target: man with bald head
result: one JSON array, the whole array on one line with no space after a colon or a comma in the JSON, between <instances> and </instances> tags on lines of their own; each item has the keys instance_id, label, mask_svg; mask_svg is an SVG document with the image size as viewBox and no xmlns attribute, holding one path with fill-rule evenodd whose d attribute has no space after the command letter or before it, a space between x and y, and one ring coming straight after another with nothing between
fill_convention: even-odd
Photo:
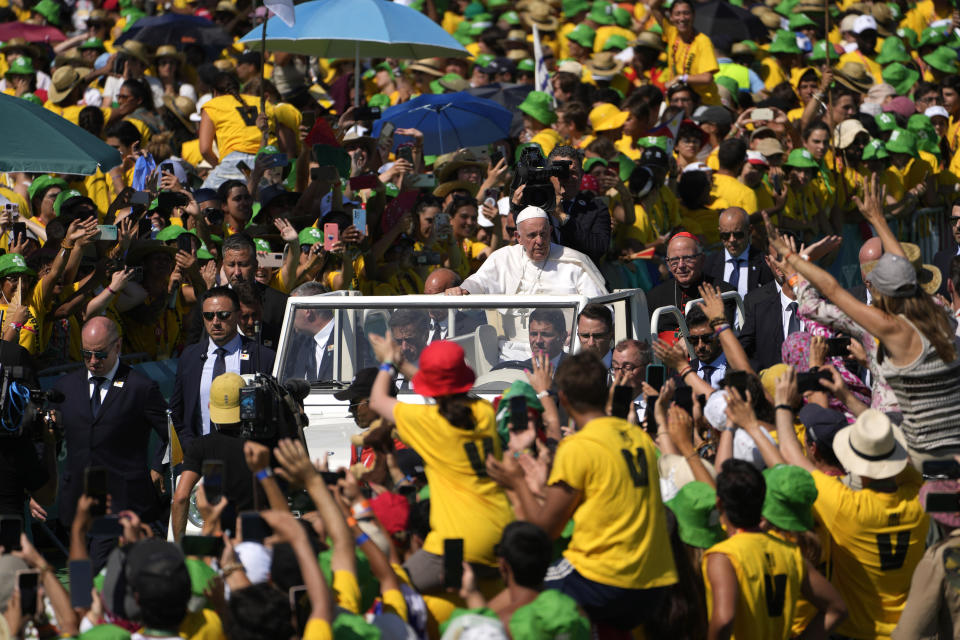
<instances>
[{"instance_id":1,"label":"man with bald head","mask_svg":"<svg viewBox=\"0 0 960 640\"><path fill-rule=\"evenodd\" d=\"M877 237L872 237L864 242L859 251L858 258L860 268L861 278L865 281L867 275L873 268L883 253L882 241ZM872 297L865 284L862 283L849 290L857 299L866 304L871 304Z\"/></svg>"},{"instance_id":2,"label":"man with bald head","mask_svg":"<svg viewBox=\"0 0 960 640\"><path fill-rule=\"evenodd\" d=\"M696 237L687 232L679 232L670 239L667 246L666 264L673 277L653 288L647 295L648 310L651 314L659 307L674 306L678 308L681 314L685 314L686 302L700 298L699 287L705 282L714 285L720 292L733 291L733 287L719 278L705 273L703 269L705 260L702 247ZM672 332L678 328L678 324L673 315L663 315L659 321L659 326L651 329L659 333ZM727 305L729 320L733 321L735 305Z\"/></svg>"},{"instance_id":3,"label":"man with bald head","mask_svg":"<svg viewBox=\"0 0 960 640\"><path fill-rule=\"evenodd\" d=\"M773 275L766 263L762 250L751 245L749 217L744 209L737 207L729 207L721 213L718 220L719 235L723 244L723 249L714 251L706 256L704 267L704 273L729 284L738 291L743 299L751 291L773 280Z\"/></svg>"},{"instance_id":4,"label":"man with bald head","mask_svg":"<svg viewBox=\"0 0 960 640\"><path fill-rule=\"evenodd\" d=\"M455 287L459 287L462 281L458 273L446 268L439 268L430 273L424 284L424 293L428 295L442 294L447 290ZM460 336L472 332L480 325L485 323L485 313L481 310L459 310L454 313L456 335ZM451 336L448 326L448 316L447 309L429 309L430 325L427 345L436 340L444 340Z\"/></svg>"},{"instance_id":5,"label":"man with bald head","mask_svg":"<svg viewBox=\"0 0 960 640\"><path fill-rule=\"evenodd\" d=\"M166 412L167 405L156 383L120 361L121 339L116 325L109 318L97 316L87 321L81 333L83 368L59 378L54 387L65 395L58 407L61 412L67 455L61 479L59 508L61 521L69 529L74 516L78 499L84 492L85 468L102 467L106 470L107 492L110 497L112 514L130 510L159 533L165 533L166 514L160 499L163 488L162 458L168 440ZM99 571L111 549L116 546L116 538L90 536L90 553L95 572ZM161 442L155 455L151 461L148 454L151 429Z\"/></svg>"}]
</instances>

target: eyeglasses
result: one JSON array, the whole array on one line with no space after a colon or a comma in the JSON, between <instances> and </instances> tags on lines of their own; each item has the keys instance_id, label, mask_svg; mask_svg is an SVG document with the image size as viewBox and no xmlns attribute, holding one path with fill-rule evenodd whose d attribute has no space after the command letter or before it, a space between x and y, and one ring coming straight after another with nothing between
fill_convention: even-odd
<instances>
[{"instance_id":1,"label":"eyeglasses","mask_svg":"<svg viewBox=\"0 0 960 640\"><path fill-rule=\"evenodd\" d=\"M89 361L94 355L99 360L104 360L110 355L110 351L94 351L82 349L81 352L82 356L85 361Z\"/></svg>"},{"instance_id":2,"label":"eyeglasses","mask_svg":"<svg viewBox=\"0 0 960 640\"><path fill-rule=\"evenodd\" d=\"M609 337L609 332L603 332L601 333L578 333L579 338L581 342L589 340L601 340Z\"/></svg>"},{"instance_id":3,"label":"eyeglasses","mask_svg":"<svg viewBox=\"0 0 960 640\"><path fill-rule=\"evenodd\" d=\"M611 365L608 371L613 374L622 371L629 373L642 368L638 365L635 365L630 363L626 363L619 365L615 363Z\"/></svg>"},{"instance_id":4,"label":"eyeglasses","mask_svg":"<svg viewBox=\"0 0 960 640\"><path fill-rule=\"evenodd\" d=\"M696 253L696 254L681 256L676 256L671 258L667 258L666 262L668 266L675 266L682 261L686 264L693 264L699 257L703 255L702 253Z\"/></svg>"},{"instance_id":5,"label":"eyeglasses","mask_svg":"<svg viewBox=\"0 0 960 640\"><path fill-rule=\"evenodd\" d=\"M712 334L696 335L689 335L685 338L693 344L703 343L706 344L710 343L714 341L716 336Z\"/></svg>"},{"instance_id":6,"label":"eyeglasses","mask_svg":"<svg viewBox=\"0 0 960 640\"><path fill-rule=\"evenodd\" d=\"M738 231L726 232L720 231L719 234L721 240L726 239L731 237L738 240L743 239L746 235L746 233L742 231Z\"/></svg>"},{"instance_id":7,"label":"eyeglasses","mask_svg":"<svg viewBox=\"0 0 960 640\"><path fill-rule=\"evenodd\" d=\"M960 217L955 216L951 216L949 219L951 225L957 225L960 221Z\"/></svg>"},{"instance_id":8,"label":"eyeglasses","mask_svg":"<svg viewBox=\"0 0 960 640\"><path fill-rule=\"evenodd\" d=\"M212 321L215 317L221 320L226 320L230 318L234 313L234 311L211 311L209 312L202 312L203 318L208 321Z\"/></svg>"}]
</instances>

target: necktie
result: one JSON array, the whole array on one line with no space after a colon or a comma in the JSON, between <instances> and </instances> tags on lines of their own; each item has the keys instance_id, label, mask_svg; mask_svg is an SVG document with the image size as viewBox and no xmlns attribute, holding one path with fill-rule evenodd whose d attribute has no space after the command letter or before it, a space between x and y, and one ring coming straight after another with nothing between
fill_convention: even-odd
<instances>
[{"instance_id":1,"label":"necktie","mask_svg":"<svg viewBox=\"0 0 960 640\"><path fill-rule=\"evenodd\" d=\"M106 381L106 377L92 376L91 380L93 383L93 392L91 398L91 412L94 417L96 417L101 407L101 401L100 386Z\"/></svg>"},{"instance_id":2,"label":"necktie","mask_svg":"<svg viewBox=\"0 0 960 640\"><path fill-rule=\"evenodd\" d=\"M728 260L733 266L728 283L735 289L739 289L740 269L742 260L737 257Z\"/></svg>"},{"instance_id":3,"label":"necktie","mask_svg":"<svg viewBox=\"0 0 960 640\"><path fill-rule=\"evenodd\" d=\"M434 328L430 338L430 343L442 340L442 330L440 324L434 321Z\"/></svg>"},{"instance_id":4,"label":"necktie","mask_svg":"<svg viewBox=\"0 0 960 640\"><path fill-rule=\"evenodd\" d=\"M220 375L224 374L226 370L225 356L227 352L224 348L220 347L215 350L216 355L216 359L214 363L211 381L216 379Z\"/></svg>"},{"instance_id":5,"label":"necktie","mask_svg":"<svg viewBox=\"0 0 960 640\"><path fill-rule=\"evenodd\" d=\"M787 308L790 314L788 321L788 335L798 333L801 328L799 319L797 315L798 306L798 302L792 302L788 304Z\"/></svg>"},{"instance_id":6,"label":"necktie","mask_svg":"<svg viewBox=\"0 0 960 640\"><path fill-rule=\"evenodd\" d=\"M712 385L711 379L717 367L706 365L701 366L702 379L708 383Z\"/></svg>"}]
</instances>

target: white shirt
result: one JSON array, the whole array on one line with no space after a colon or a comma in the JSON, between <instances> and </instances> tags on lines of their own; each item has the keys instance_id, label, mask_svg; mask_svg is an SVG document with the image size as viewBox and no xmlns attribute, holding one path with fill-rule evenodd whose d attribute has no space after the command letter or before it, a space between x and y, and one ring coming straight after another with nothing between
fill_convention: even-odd
<instances>
[{"instance_id":1,"label":"white shirt","mask_svg":"<svg viewBox=\"0 0 960 640\"><path fill-rule=\"evenodd\" d=\"M789 336L789 322L791 313L789 307L790 303L795 303L799 306L798 302L787 297L783 292L781 286L777 283L781 310L783 334L784 340ZM799 308L797 311L797 318L801 331L805 331L805 323L799 315Z\"/></svg>"},{"instance_id":2,"label":"white shirt","mask_svg":"<svg viewBox=\"0 0 960 640\"><path fill-rule=\"evenodd\" d=\"M199 394L199 399L201 414L201 423L202 435L208 434L211 430L208 405L213 377L213 371L217 356L216 351L219 347L212 340L208 340L208 347L201 374ZM225 373L240 373L240 348L242 341L240 335L236 335L232 340L222 347L227 351L225 358Z\"/></svg>"},{"instance_id":3,"label":"white shirt","mask_svg":"<svg viewBox=\"0 0 960 640\"><path fill-rule=\"evenodd\" d=\"M714 389L719 388L720 383L723 379L728 365L726 360L725 355L721 354L720 356L710 363L705 363L701 362L697 371L697 376L709 383ZM710 375L709 379L704 377L704 367L714 367L714 371Z\"/></svg>"},{"instance_id":4,"label":"white shirt","mask_svg":"<svg viewBox=\"0 0 960 640\"><path fill-rule=\"evenodd\" d=\"M440 340L446 340L448 333L448 320L445 318L441 320L437 320L431 317L430 320L430 325L428 337L426 345L428 345L434 341L434 333L439 327L440 333Z\"/></svg>"},{"instance_id":5,"label":"white shirt","mask_svg":"<svg viewBox=\"0 0 960 640\"><path fill-rule=\"evenodd\" d=\"M316 355L317 371L313 373L314 377L319 371L324 359L327 355L326 350L327 344L334 327L334 320L331 318L324 327L317 332L314 336Z\"/></svg>"},{"instance_id":6,"label":"white shirt","mask_svg":"<svg viewBox=\"0 0 960 640\"><path fill-rule=\"evenodd\" d=\"M637 419L637 424L643 424L646 414L646 408L647 404L645 396L642 393L633 400L633 406Z\"/></svg>"},{"instance_id":7,"label":"white shirt","mask_svg":"<svg viewBox=\"0 0 960 640\"><path fill-rule=\"evenodd\" d=\"M749 246L737 257L741 262L739 269L740 273L738 283L737 290L742 298L746 296L748 289L748 278L749 266L748 264ZM733 270L733 263L729 262L734 258L727 249L724 249L724 263L723 280L728 283L731 282Z\"/></svg>"},{"instance_id":8,"label":"white shirt","mask_svg":"<svg viewBox=\"0 0 960 640\"><path fill-rule=\"evenodd\" d=\"M106 379L100 384L99 389L101 407L111 386L112 381L118 371L120 360L119 362L119 356L111 370L104 376L101 376ZM94 383L92 379L94 376L88 369L87 371L89 388L88 392L90 400L92 401L94 390Z\"/></svg>"}]
</instances>

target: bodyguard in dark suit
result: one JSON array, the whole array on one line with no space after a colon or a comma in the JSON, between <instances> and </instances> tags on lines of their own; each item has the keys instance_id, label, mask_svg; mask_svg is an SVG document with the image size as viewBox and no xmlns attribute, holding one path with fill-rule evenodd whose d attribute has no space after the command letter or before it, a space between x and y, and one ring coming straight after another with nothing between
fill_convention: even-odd
<instances>
[{"instance_id":1,"label":"bodyguard in dark suit","mask_svg":"<svg viewBox=\"0 0 960 640\"><path fill-rule=\"evenodd\" d=\"M765 261L763 252L750 244L749 216L742 208L732 207L722 211L718 221L719 232L724 248L710 253L706 256L703 272L715 280L720 280L730 284L744 299L748 293L773 280L773 275Z\"/></svg>"},{"instance_id":2,"label":"bodyguard in dark suit","mask_svg":"<svg viewBox=\"0 0 960 640\"><path fill-rule=\"evenodd\" d=\"M227 287L214 287L203 294L199 303L207 337L200 342L186 347L179 358L174 390L170 403L172 419L181 445L185 448L190 441L209 432L210 428L208 409L209 391L212 380L222 373L252 374L257 372L272 373L276 352L238 333L239 303L236 293Z\"/></svg>"},{"instance_id":3,"label":"bodyguard in dark suit","mask_svg":"<svg viewBox=\"0 0 960 640\"><path fill-rule=\"evenodd\" d=\"M788 284L782 282L782 290L775 280L750 293L744 301L745 317L739 339L755 371L759 371L782 361L782 344L788 335L804 330L803 322L797 314L798 307L793 293Z\"/></svg>"},{"instance_id":4,"label":"bodyguard in dark suit","mask_svg":"<svg viewBox=\"0 0 960 640\"><path fill-rule=\"evenodd\" d=\"M282 382L289 378L303 378L310 382L332 380L334 375L335 339L333 314L330 309L312 308L298 308L293 319L294 334L291 340L291 347L287 352L289 356L279 377ZM319 295L327 291L323 285L317 282L308 282L299 286L290 293L292 297L310 296ZM363 354L358 354L362 361Z\"/></svg>"},{"instance_id":5,"label":"bodyguard in dark suit","mask_svg":"<svg viewBox=\"0 0 960 640\"><path fill-rule=\"evenodd\" d=\"M104 317L94 317L85 324L81 336L85 368L61 377L54 386L64 394L64 401L54 408L61 410L67 456L61 480L59 503L59 518L68 529L74 517L77 501L84 491L85 467L102 466L107 469L107 488L113 514L128 509L138 514L143 522L156 525L163 514L158 487L162 487L161 461L168 438L165 402L156 383L119 361L120 339L116 324ZM91 543L91 554L95 567L101 566L116 543L115 539L95 539ZM148 447L151 429L160 438L161 446L153 460L148 460Z\"/></svg>"},{"instance_id":6,"label":"bodyguard in dark suit","mask_svg":"<svg viewBox=\"0 0 960 640\"><path fill-rule=\"evenodd\" d=\"M580 192L580 186L582 175L582 161L577 150L569 146L561 145L554 148L550 154L550 162L569 161L571 165L569 179L560 183L561 202L553 214L555 219L554 230L554 242L586 254L597 264L609 248L611 233L611 222L607 205L594 194L588 191Z\"/></svg>"}]
</instances>

